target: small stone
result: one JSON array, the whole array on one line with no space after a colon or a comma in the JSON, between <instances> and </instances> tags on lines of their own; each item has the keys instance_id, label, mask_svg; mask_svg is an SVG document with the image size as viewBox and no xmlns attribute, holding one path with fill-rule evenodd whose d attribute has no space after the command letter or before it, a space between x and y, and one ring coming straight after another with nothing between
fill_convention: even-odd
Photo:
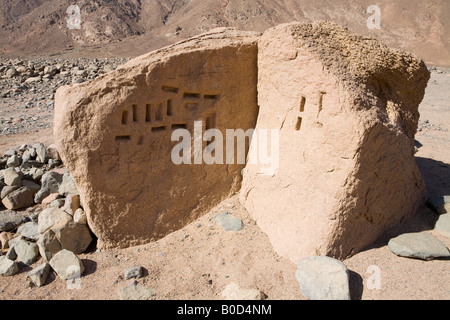
<instances>
[{"instance_id":1,"label":"small stone","mask_svg":"<svg viewBox=\"0 0 450 320\"><path fill-rule=\"evenodd\" d=\"M14 168L19 167L21 163L20 158L16 155L12 155L14 156L9 157L7 161L7 167L11 167Z\"/></svg>"},{"instance_id":2,"label":"small stone","mask_svg":"<svg viewBox=\"0 0 450 320\"><path fill-rule=\"evenodd\" d=\"M72 222L61 223L57 225L52 228L58 240L61 244L62 248L73 252L76 254L80 254L85 252L89 246L93 239L87 226L83 224L79 224L75 222L71 221Z\"/></svg>"},{"instance_id":3,"label":"small stone","mask_svg":"<svg viewBox=\"0 0 450 320\"><path fill-rule=\"evenodd\" d=\"M49 263L52 268L58 275L61 279L66 280L70 280L79 279L84 272L84 267L82 262L73 252L66 250L61 250L51 259Z\"/></svg>"},{"instance_id":4,"label":"small stone","mask_svg":"<svg viewBox=\"0 0 450 320\"><path fill-rule=\"evenodd\" d=\"M51 270L51 268L49 264L45 263L41 265L33 269L33 270L28 273L28 276L34 284L38 287L40 287L44 285L47 280L49 274Z\"/></svg>"},{"instance_id":5,"label":"small stone","mask_svg":"<svg viewBox=\"0 0 450 320\"><path fill-rule=\"evenodd\" d=\"M36 193L40 190L41 186L34 182L29 180L22 180L22 187L27 187L31 189Z\"/></svg>"},{"instance_id":6,"label":"small stone","mask_svg":"<svg viewBox=\"0 0 450 320\"><path fill-rule=\"evenodd\" d=\"M64 199L60 199L61 197L59 193L52 193L44 198L41 203L43 204L41 205L50 205L53 201L58 200L62 200L62 201L64 205L65 200Z\"/></svg>"},{"instance_id":7,"label":"small stone","mask_svg":"<svg viewBox=\"0 0 450 320\"><path fill-rule=\"evenodd\" d=\"M21 186L21 182L22 178L20 174L13 168L10 168L3 170L4 180L5 184L9 186Z\"/></svg>"},{"instance_id":8,"label":"small stone","mask_svg":"<svg viewBox=\"0 0 450 320\"><path fill-rule=\"evenodd\" d=\"M45 260L50 261L56 254L57 253L62 250L62 247L54 232L52 230L48 230L39 238L38 242L37 242L40 254Z\"/></svg>"},{"instance_id":9,"label":"small stone","mask_svg":"<svg viewBox=\"0 0 450 320\"><path fill-rule=\"evenodd\" d=\"M35 194L34 198L34 202L37 204L41 204L46 198L50 196L50 189L46 187L41 187L41 189Z\"/></svg>"},{"instance_id":10,"label":"small stone","mask_svg":"<svg viewBox=\"0 0 450 320\"><path fill-rule=\"evenodd\" d=\"M35 143L33 146L33 147L36 151L37 160L38 160L43 163L46 163L48 158L47 151L47 150L43 144L41 143Z\"/></svg>"},{"instance_id":11,"label":"small stone","mask_svg":"<svg viewBox=\"0 0 450 320\"><path fill-rule=\"evenodd\" d=\"M3 276L12 276L16 274L19 270L19 269L16 262L9 259L4 256L1 256L0 259L0 275Z\"/></svg>"},{"instance_id":12,"label":"small stone","mask_svg":"<svg viewBox=\"0 0 450 320\"><path fill-rule=\"evenodd\" d=\"M440 215L435 225L435 230L444 236L449 237L450 237L450 213L446 213L448 214L444 214Z\"/></svg>"},{"instance_id":13,"label":"small stone","mask_svg":"<svg viewBox=\"0 0 450 320\"><path fill-rule=\"evenodd\" d=\"M63 207L61 209L73 216L77 209L78 210L80 207L80 196L77 194L68 194L65 199L65 203Z\"/></svg>"},{"instance_id":14,"label":"small stone","mask_svg":"<svg viewBox=\"0 0 450 320\"><path fill-rule=\"evenodd\" d=\"M214 217L214 221L219 225L226 231L239 231L243 229L243 224L241 220L234 217L229 213L225 213L219 214Z\"/></svg>"},{"instance_id":15,"label":"small stone","mask_svg":"<svg viewBox=\"0 0 450 320\"><path fill-rule=\"evenodd\" d=\"M450 253L446 246L441 241L430 234L425 232L419 233L412 233L400 235L400 236L390 240L388 244L389 249L395 254L399 256L404 257L424 260L428 261L437 258L449 257Z\"/></svg>"},{"instance_id":16,"label":"small stone","mask_svg":"<svg viewBox=\"0 0 450 320\"><path fill-rule=\"evenodd\" d=\"M77 209L73 216L74 222L81 224L83 224L87 225L87 216L83 209L79 208L80 209Z\"/></svg>"},{"instance_id":17,"label":"small stone","mask_svg":"<svg viewBox=\"0 0 450 320\"><path fill-rule=\"evenodd\" d=\"M55 171L51 171L44 174L41 179L41 187L43 188L47 188L49 189L51 193L60 193L59 188L63 180L63 176Z\"/></svg>"},{"instance_id":18,"label":"small stone","mask_svg":"<svg viewBox=\"0 0 450 320\"><path fill-rule=\"evenodd\" d=\"M28 187L22 187L8 194L2 201L3 205L10 210L16 210L26 208L34 205L34 194L35 194L34 190Z\"/></svg>"},{"instance_id":19,"label":"small stone","mask_svg":"<svg viewBox=\"0 0 450 320\"><path fill-rule=\"evenodd\" d=\"M222 296L227 300L243 300L241 301L250 300L263 300L263 295L259 290L253 289L243 289L239 288L239 285L233 282L234 283L231 283L226 287L222 293Z\"/></svg>"},{"instance_id":20,"label":"small stone","mask_svg":"<svg viewBox=\"0 0 450 320\"><path fill-rule=\"evenodd\" d=\"M350 300L349 276L349 272L346 266L340 261L324 256L316 256L303 259L297 266L296 277L300 285L302 294L307 298L311 300Z\"/></svg>"},{"instance_id":21,"label":"small stone","mask_svg":"<svg viewBox=\"0 0 450 320\"><path fill-rule=\"evenodd\" d=\"M70 173L65 173L63 176L62 182L59 188L59 193L63 195L74 194L76 195L79 194L74 181Z\"/></svg>"},{"instance_id":22,"label":"small stone","mask_svg":"<svg viewBox=\"0 0 450 320\"><path fill-rule=\"evenodd\" d=\"M149 300L151 297L156 295L156 290L139 284L135 282L132 283L132 284L124 288L120 291L120 299L123 300Z\"/></svg>"},{"instance_id":23,"label":"small stone","mask_svg":"<svg viewBox=\"0 0 450 320\"><path fill-rule=\"evenodd\" d=\"M21 239L14 244L14 249L17 256L17 257L16 261L24 264L28 266L33 264L39 257L39 251L38 247L36 243L31 242Z\"/></svg>"},{"instance_id":24,"label":"small stone","mask_svg":"<svg viewBox=\"0 0 450 320\"><path fill-rule=\"evenodd\" d=\"M138 279L142 277L142 268L141 266L137 266L132 268L131 268L125 271L125 280L136 279Z\"/></svg>"},{"instance_id":25,"label":"small stone","mask_svg":"<svg viewBox=\"0 0 450 320\"><path fill-rule=\"evenodd\" d=\"M17 229L17 233L26 238L35 241L37 241L40 237L41 236L38 229L38 224L35 222L30 221L22 225Z\"/></svg>"},{"instance_id":26,"label":"small stone","mask_svg":"<svg viewBox=\"0 0 450 320\"><path fill-rule=\"evenodd\" d=\"M0 233L0 242L1 248L2 250L10 248L8 243L10 239L11 240L15 235L12 233L3 231L3 232Z\"/></svg>"},{"instance_id":27,"label":"small stone","mask_svg":"<svg viewBox=\"0 0 450 320\"><path fill-rule=\"evenodd\" d=\"M24 223L27 219L25 215L25 214L10 210L6 211L4 211L0 212L0 231L6 231L6 232L14 230L17 227Z\"/></svg>"},{"instance_id":28,"label":"small stone","mask_svg":"<svg viewBox=\"0 0 450 320\"><path fill-rule=\"evenodd\" d=\"M7 186L3 187L1 192L0 194L0 198L3 199L9 194L18 189L19 189L19 186Z\"/></svg>"},{"instance_id":29,"label":"small stone","mask_svg":"<svg viewBox=\"0 0 450 320\"><path fill-rule=\"evenodd\" d=\"M64 223L72 221L72 217L65 212L57 208L48 208L44 210L39 214L38 223L39 232L41 233L41 234L52 228L54 226L62 222Z\"/></svg>"},{"instance_id":30,"label":"small stone","mask_svg":"<svg viewBox=\"0 0 450 320\"><path fill-rule=\"evenodd\" d=\"M52 144L47 147L47 153L49 157L55 160L61 160L59 153L55 144Z\"/></svg>"}]
</instances>

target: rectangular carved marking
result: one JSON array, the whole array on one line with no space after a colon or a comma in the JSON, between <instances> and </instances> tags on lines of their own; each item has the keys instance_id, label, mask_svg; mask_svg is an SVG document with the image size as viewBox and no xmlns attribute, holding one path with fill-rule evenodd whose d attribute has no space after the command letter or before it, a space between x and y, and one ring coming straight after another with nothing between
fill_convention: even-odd
<instances>
[{"instance_id":1,"label":"rectangular carved marking","mask_svg":"<svg viewBox=\"0 0 450 320\"><path fill-rule=\"evenodd\" d=\"M215 129L216 125L216 113L211 113L213 114L209 114L206 118L205 125L205 130Z\"/></svg>"},{"instance_id":2,"label":"rectangular carved marking","mask_svg":"<svg viewBox=\"0 0 450 320\"><path fill-rule=\"evenodd\" d=\"M122 141L129 141L131 140L131 136L116 136L115 140L119 142Z\"/></svg>"},{"instance_id":3,"label":"rectangular carved marking","mask_svg":"<svg viewBox=\"0 0 450 320\"><path fill-rule=\"evenodd\" d=\"M128 111L124 110L122 114L122 124L125 125L127 124L128 118Z\"/></svg>"},{"instance_id":4,"label":"rectangular carved marking","mask_svg":"<svg viewBox=\"0 0 450 320\"><path fill-rule=\"evenodd\" d=\"M185 94L184 92L183 98L186 99L192 98L199 99L201 98L201 94L199 93L192 93L186 92Z\"/></svg>"},{"instance_id":5,"label":"rectangular carved marking","mask_svg":"<svg viewBox=\"0 0 450 320\"><path fill-rule=\"evenodd\" d=\"M155 120L158 121L163 121L163 113L164 115L163 108L163 104L157 104L159 105L155 105Z\"/></svg>"},{"instance_id":6,"label":"rectangular carved marking","mask_svg":"<svg viewBox=\"0 0 450 320\"><path fill-rule=\"evenodd\" d=\"M219 99L219 95L215 95L205 94L204 97L204 99L213 99L215 100Z\"/></svg>"},{"instance_id":7,"label":"rectangular carved marking","mask_svg":"<svg viewBox=\"0 0 450 320\"><path fill-rule=\"evenodd\" d=\"M305 97L302 97L300 105L300 112L304 112L305 111L306 99Z\"/></svg>"},{"instance_id":8,"label":"rectangular carved marking","mask_svg":"<svg viewBox=\"0 0 450 320\"><path fill-rule=\"evenodd\" d=\"M133 113L133 122L137 122L138 121L138 117L137 112L138 112L137 107L137 105L133 105L132 107Z\"/></svg>"},{"instance_id":9,"label":"rectangular carved marking","mask_svg":"<svg viewBox=\"0 0 450 320\"><path fill-rule=\"evenodd\" d=\"M300 131L301 129L303 119L300 117L298 117L296 125L296 131Z\"/></svg>"},{"instance_id":10,"label":"rectangular carved marking","mask_svg":"<svg viewBox=\"0 0 450 320\"><path fill-rule=\"evenodd\" d=\"M151 106L152 105L148 104L146 106L146 119L145 121L149 123L150 121L151 123Z\"/></svg>"},{"instance_id":11,"label":"rectangular carved marking","mask_svg":"<svg viewBox=\"0 0 450 320\"><path fill-rule=\"evenodd\" d=\"M179 90L180 89L175 87L163 85L162 88L163 91L177 94Z\"/></svg>"},{"instance_id":12,"label":"rectangular carved marking","mask_svg":"<svg viewBox=\"0 0 450 320\"><path fill-rule=\"evenodd\" d=\"M170 99L168 100L167 101L167 116L172 116L173 114L173 107L172 100Z\"/></svg>"},{"instance_id":13,"label":"rectangular carved marking","mask_svg":"<svg viewBox=\"0 0 450 320\"><path fill-rule=\"evenodd\" d=\"M162 132L166 130L166 126L160 126L158 127L153 127L151 130L151 132Z\"/></svg>"}]
</instances>

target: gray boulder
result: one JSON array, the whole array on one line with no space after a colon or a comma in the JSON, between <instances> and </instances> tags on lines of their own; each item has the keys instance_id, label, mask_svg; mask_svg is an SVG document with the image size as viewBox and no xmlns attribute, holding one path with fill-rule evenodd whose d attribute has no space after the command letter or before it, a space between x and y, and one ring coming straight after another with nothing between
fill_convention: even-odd
<instances>
[{"instance_id":1,"label":"gray boulder","mask_svg":"<svg viewBox=\"0 0 450 320\"><path fill-rule=\"evenodd\" d=\"M4 181L7 186L19 186L20 188L21 184L22 176L14 169L16 168L8 168L4 170L3 171Z\"/></svg>"},{"instance_id":2,"label":"gray boulder","mask_svg":"<svg viewBox=\"0 0 450 320\"><path fill-rule=\"evenodd\" d=\"M437 258L450 257L450 253L447 247L438 239L432 235L426 232L419 233L414 233L404 234L390 240L388 244L389 249L395 254L399 256L404 257L424 260L428 261Z\"/></svg>"},{"instance_id":3,"label":"gray boulder","mask_svg":"<svg viewBox=\"0 0 450 320\"><path fill-rule=\"evenodd\" d=\"M3 205L10 210L16 210L26 208L34 205L34 196L35 192L32 188L26 187L22 187L10 193L4 198L2 200Z\"/></svg>"},{"instance_id":4,"label":"gray boulder","mask_svg":"<svg viewBox=\"0 0 450 320\"><path fill-rule=\"evenodd\" d=\"M50 193L59 193L59 188L63 180L63 176L55 171L51 171L44 174L41 179L41 188L46 188L50 190Z\"/></svg>"},{"instance_id":5,"label":"gray boulder","mask_svg":"<svg viewBox=\"0 0 450 320\"><path fill-rule=\"evenodd\" d=\"M66 280L71 280L80 278L84 271L84 267L82 262L73 252L66 250L61 250L51 259L49 263L52 268L58 275L61 279Z\"/></svg>"},{"instance_id":6,"label":"gray boulder","mask_svg":"<svg viewBox=\"0 0 450 320\"><path fill-rule=\"evenodd\" d=\"M37 243L38 245L40 255L46 260L49 261L60 251L62 250L62 248L61 244L52 230L48 230L40 237Z\"/></svg>"},{"instance_id":7,"label":"gray boulder","mask_svg":"<svg viewBox=\"0 0 450 320\"><path fill-rule=\"evenodd\" d=\"M37 244L32 242L21 239L21 240L17 241L13 246L13 248L17 256L16 261L24 264L28 266L33 264L39 257L39 250Z\"/></svg>"},{"instance_id":8,"label":"gray boulder","mask_svg":"<svg viewBox=\"0 0 450 320\"><path fill-rule=\"evenodd\" d=\"M234 217L229 212L225 213L219 214L214 217L214 221L226 231L239 231L243 229L243 224L241 220Z\"/></svg>"},{"instance_id":9,"label":"gray boulder","mask_svg":"<svg viewBox=\"0 0 450 320\"><path fill-rule=\"evenodd\" d=\"M3 276L12 276L16 274L19 270L18 266L16 262L11 260L4 256L1 256L0 259L0 275Z\"/></svg>"},{"instance_id":10,"label":"gray boulder","mask_svg":"<svg viewBox=\"0 0 450 320\"><path fill-rule=\"evenodd\" d=\"M297 266L296 277L300 285L301 291L304 296L311 300L350 300L349 272L345 264L340 261L324 256L316 256L303 259Z\"/></svg>"},{"instance_id":11,"label":"gray boulder","mask_svg":"<svg viewBox=\"0 0 450 320\"><path fill-rule=\"evenodd\" d=\"M26 215L25 214L9 210L7 211L1 211L0 214L0 231L5 231L7 232L12 230L24 223L27 219Z\"/></svg>"},{"instance_id":12,"label":"gray boulder","mask_svg":"<svg viewBox=\"0 0 450 320\"><path fill-rule=\"evenodd\" d=\"M59 224L52 228L58 240L61 244L62 248L78 254L84 253L89 246L93 239L87 226L83 224L81 224L71 221L64 224Z\"/></svg>"},{"instance_id":13,"label":"gray boulder","mask_svg":"<svg viewBox=\"0 0 450 320\"><path fill-rule=\"evenodd\" d=\"M50 264L44 263L35 268L27 274L28 276L34 284L38 287L40 287L44 285L47 280L49 274L51 270Z\"/></svg>"}]
</instances>

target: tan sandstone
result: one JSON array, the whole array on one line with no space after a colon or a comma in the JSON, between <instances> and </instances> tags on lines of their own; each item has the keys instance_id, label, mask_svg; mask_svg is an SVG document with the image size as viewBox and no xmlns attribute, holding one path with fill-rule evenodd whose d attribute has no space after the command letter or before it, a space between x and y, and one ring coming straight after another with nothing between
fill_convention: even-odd
<instances>
[{"instance_id":1,"label":"tan sandstone","mask_svg":"<svg viewBox=\"0 0 450 320\"><path fill-rule=\"evenodd\" d=\"M276 251L296 263L306 256L325 255L337 258L349 257L374 242L383 231L415 213L425 198L425 188L414 158L414 138L419 118L418 107L429 79L429 73L424 63L417 57L400 51L389 49L375 40L353 35L343 28L327 22L319 22L311 24L290 23L268 30L259 41L258 66L259 70L258 95L260 111L256 129L279 129L279 165L277 170L269 174L263 171L264 165L248 165L245 170L240 200L258 224L267 234ZM256 147L253 139L251 150Z\"/></svg>"},{"instance_id":2,"label":"tan sandstone","mask_svg":"<svg viewBox=\"0 0 450 320\"><path fill-rule=\"evenodd\" d=\"M257 115L257 44L258 34L251 32L240 32L233 29L218 29L134 59L115 71L89 82L60 88L55 96L55 108L54 133L60 155L73 177L91 229L99 239L99 247L124 247L146 243L160 238L183 227L209 211L213 207L240 189L242 177L241 172L245 163L211 165L201 164L173 164L170 154L179 141L171 142L171 134L178 129L187 129L194 138L194 122L202 121L202 132L211 129L244 129L254 128ZM199 141L202 150L210 143Z\"/></svg>"}]
</instances>

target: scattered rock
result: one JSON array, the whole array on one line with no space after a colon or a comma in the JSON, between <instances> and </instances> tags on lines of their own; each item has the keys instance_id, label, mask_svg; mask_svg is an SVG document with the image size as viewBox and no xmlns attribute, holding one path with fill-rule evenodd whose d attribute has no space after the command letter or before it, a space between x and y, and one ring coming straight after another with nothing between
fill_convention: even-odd
<instances>
[{"instance_id":1,"label":"scattered rock","mask_svg":"<svg viewBox=\"0 0 450 320\"><path fill-rule=\"evenodd\" d=\"M62 248L78 254L84 253L89 246L93 239L87 226L83 224L81 224L71 221L63 221L59 223L52 228L58 240L61 244Z\"/></svg>"},{"instance_id":2,"label":"scattered rock","mask_svg":"<svg viewBox=\"0 0 450 320\"><path fill-rule=\"evenodd\" d=\"M349 272L345 264L337 260L323 256L316 256L303 259L297 266L296 277L300 285L302 294L307 298L311 300L350 300Z\"/></svg>"},{"instance_id":3,"label":"scattered rock","mask_svg":"<svg viewBox=\"0 0 450 320\"><path fill-rule=\"evenodd\" d=\"M47 280L49 274L51 270L51 268L49 264L48 263L44 263L34 269L28 273L28 276L34 284L38 287L40 287L44 285Z\"/></svg>"},{"instance_id":4,"label":"scattered rock","mask_svg":"<svg viewBox=\"0 0 450 320\"><path fill-rule=\"evenodd\" d=\"M39 250L37 244L23 239L18 240L13 246L15 252L17 256L16 261L24 264L28 266L34 263L39 257Z\"/></svg>"},{"instance_id":5,"label":"scattered rock","mask_svg":"<svg viewBox=\"0 0 450 320\"><path fill-rule=\"evenodd\" d=\"M10 193L4 198L2 200L3 205L10 210L16 210L29 207L34 204L34 198L35 192L32 188L26 187L22 187Z\"/></svg>"},{"instance_id":6,"label":"scattered rock","mask_svg":"<svg viewBox=\"0 0 450 320\"><path fill-rule=\"evenodd\" d=\"M11 240L15 235L13 233L7 232L1 232L0 235L0 240L1 248L2 250L10 248L8 243L10 239Z\"/></svg>"},{"instance_id":7,"label":"scattered rock","mask_svg":"<svg viewBox=\"0 0 450 320\"><path fill-rule=\"evenodd\" d=\"M48 230L39 238L38 242L37 242L40 254L45 260L50 261L56 254L57 253L62 250L62 248L61 244L52 230Z\"/></svg>"},{"instance_id":8,"label":"scattered rock","mask_svg":"<svg viewBox=\"0 0 450 320\"><path fill-rule=\"evenodd\" d=\"M17 229L17 233L25 238L35 241L36 241L40 238L41 234L39 233L38 224L35 222L30 221L22 225Z\"/></svg>"},{"instance_id":9,"label":"scattered rock","mask_svg":"<svg viewBox=\"0 0 450 320\"><path fill-rule=\"evenodd\" d=\"M15 168L20 166L21 162L20 158L16 155L12 155L14 156L9 157L7 161L7 167L10 167Z\"/></svg>"},{"instance_id":10,"label":"scattered rock","mask_svg":"<svg viewBox=\"0 0 450 320\"><path fill-rule=\"evenodd\" d=\"M0 275L3 276L12 276L16 274L19 270L19 268L16 262L11 260L4 256L1 256L0 259Z\"/></svg>"},{"instance_id":11,"label":"scattered rock","mask_svg":"<svg viewBox=\"0 0 450 320\"><path fill-rule=\"evenodd\" d=\"M68 194L65 199L65 201L64 206L60 209L73 216L77 209L78 210L80 207L80 196L77 194Z\"/></svg>"},{"instance_id":12,"label":"scattered rock","mask_svg":"<svg viewBox=\"0 0 450 320\"><path fill-rule=\"evenodd\" d=\"M34 202L37 204L41 204L46 198L50 196L50 189L46 187L42 187L35 195L34 198Z\"/></svg>"},{"instance_id":13,"label":"scattered rock","mask_svg":"<svg viewBox=\"0 0 450 320\"><path fill-rule=\"evenodd\" d=\"M234 217L230 213L226 212L228 213L223 213L219 214L214 217L214 221L226 231L239 231L243 229L243 224L241 220Z\"/></svg>"},{"instance_id":14,"label":"scattered rock","mask_svg":"<svg viewBox=\"0 0 450 320\"><path fill-rule=\"evenodd\" d=\"M441 214L435 225L435 230L441 234L447 237L450 237L450 213L446 213L448 214Z\"/></svg>"},{"instance_id":15,"label":"scattered rock","mask_svg":"<svg viewBox=\"0 0 450 320\"><path fill-rule=\"evenodd\" d=\"M263 300L264 296L259 290L253 289L243 289L239 288L239 285L233 282L234 283L231 283L226 287L222 293L222 296L227 300L259 300Z\"/></svg>"},{"instance_id":16,"label":"scattered rock","mask_svg":"<svg viewBox=\"0 0 450 320\"><path fill-rule=\"evenodd\" d=\"M41 179L41 188L48 188L51 194L52 193L60 193L59 188L61 184L63 179L62 175L54 171L51 171L44 174Z\"/></svg>"},{"instance_id":17,"label":"scattered rock","mask_svg":"<svg viewBox=\"0 0 450 320\"><path fill-rule=\"evenodd\" d=\"M64 223L72 221L72 217L65 212L61 210L58 208L48 208L44 210L39 214L38 223L39 232L42 234L54 226L62 222Z\"/></svg>"},{"instance_id":18,"label":"scattered rock","mask_svg":"<svg viewBox=\"0 0 450 320\"><path fill-rule=\"evenodd\" d=\"M404 234L390 240L388 244L389 249L395 254L402 257L419 259L428 261L437 258L450 257L450 252L444 244L438 239L432 235L426 232L422 232L420 233L414 233Z\"/></svg>"},{"instance_id":19,"label":"scattered rock","mask_svg":"<svg viewBox=\"0 0 450 320\"><path fill-rule=\"evenodd\" d=\"M6 186L2 188L1 193L1 199L4 199L6 196L19 188L19 186Z\"/></svg>"},{"instance_id":20,"label":"scattered rock","mask_svg":"<svg viewBox=\"0 0 450 320\"><path fill-rule=\"evenodd\" d=\"M73 179L70 173L66 172L67 173L64 173L62 182L58 190L59 194L66 196L66 195L71 194L77 195L79 194L77 188Z\"/></svg>"},{"instance_id":21,"label":"scattered rock","mask_svg":"<svg viewBox=\"0 0 450 320\"><path fill-rule=\"evenodd\" d=\"M13 168L9 168L4 170L3 169L4 181L7 186L21 186L21 182L22 178L20 174Z\"/></svg>"},{"instance_id":22,"label":"scattered rock","mask_svg":"<svg viewBox=\"0 0 450 320\"><path fill-rule=\"evenodd\" d=\"M125 271L125 280L136 279L138 279L142 277L142 270L143 270L141 266L135 266L137 267L133 267Z\"/></svg>"},{"instance_id":23,"label":"scattered rock","mask_svg":"<svg viewBox=\"0 0 450 320\"><path fill-rule=\"evenodd\" d=\"M149 300L151 297L156 295L156 290L137 283L134 280L133 283L128 286L124 288L120 291L120 299L123 300Z\"/></svg>"},{"instance_id":24,"label":"scattered rock","mask_svg":"<svg viewBox=\"0 0 450 320\"><path fill-rule=\"evenodd\" d=\"M83 209L79 208L80 209L77 209L73 216L74 222L81 224L83 224L87 225L87 218L86 214Z\"/></svg>"},{"instance_id":25,"label":"scattered rock","mask_svg":"<svg viewBox=\"0 0 450 320\"><path fill-rule=\"evenodd\" d=\"M13 230L17 227L24 223L27 219L25 214L14 211L8 210L9 211L4 211L0 212L0 231L9 231Z\"/></svg>"},{"instance_id":26,"label":"scattered rock","mask_svg":"<svg viewBox=\"0 0 450 320\"><path fill-rule=\"evenodd\" d=\"M51 259L49 263L52 268L58 275L61 279L66 280L71 280L80 278L84 271L84 267L82 262L73 252L66 250L61 250Z\"/></svg>"}]
</instances>

